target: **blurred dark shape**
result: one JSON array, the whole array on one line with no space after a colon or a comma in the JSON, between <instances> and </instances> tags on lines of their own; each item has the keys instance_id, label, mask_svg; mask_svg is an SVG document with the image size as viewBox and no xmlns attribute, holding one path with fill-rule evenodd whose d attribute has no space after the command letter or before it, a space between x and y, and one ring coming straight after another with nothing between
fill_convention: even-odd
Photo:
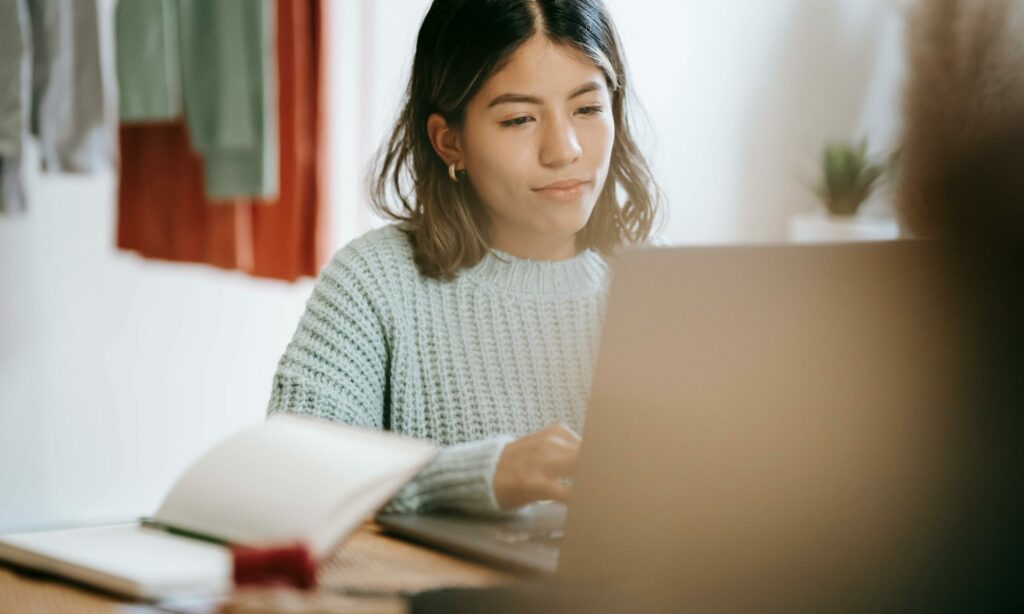
<instances>
[{"instance_id":1,"label":"blurred dark shape","mask_svg":"<svg viewBox=\"0 0 1024 614\"><path fill-rule=\"evenodd\" d=\"M534 582L487 588L470 589L458 588L428 591L412 596L409 601L409 611L413 614L454 614L486 612L490 614L508 614L526 612L537 614L587 613L594 614L646 613L675 611L671 605L657 600L655 596L648 593L608 586L587 588L574 587L545 582Z\"/></svg>"},{"instance_id":2,"label":"blurred dark shape","mask_svg":"<svg viewBox=\"0 0 1024 614\"><path fill-rule=\"evenodd\" d=\"M910 14L907 49L910 72L904 99L904 132L900 162L899 207L905 226L918 236L1001 238L1024 239L1024 46L1024 4L1017 0L931 0L920 3Z\"/></svg>"},{"instance_id":3,"label":"blurred dark shape","mask_svg":"<svg viewBox=\"0 0 1024 614\"><path fill-rule=\"evenodd\" d=\"M918 236L942 237L951 254L950 278L956 287L962 321L958 323L972 341L970 378L973 406L964 408L964 442L972 454L960 474L961 500L951 521L945 551L932 582L927 586L928 605L944 609L1018 610L1023 606L1024 493L1021 415L1024 408L1024 3L1017 0L927 0L911 12L908 34L909 79L906 94L898 205L906 228Z\"/></svg>"}]
</instances>

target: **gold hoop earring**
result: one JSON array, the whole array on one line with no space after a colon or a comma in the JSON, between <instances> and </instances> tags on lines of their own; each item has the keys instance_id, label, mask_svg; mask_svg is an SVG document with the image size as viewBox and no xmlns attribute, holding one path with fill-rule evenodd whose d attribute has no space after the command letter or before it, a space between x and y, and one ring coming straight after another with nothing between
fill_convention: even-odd
<instances>
[{"instance_id":1,"label":"gold hoop earring","mask_svg":"<svg viewBox=\"0 0 1024 614\"><path fill-rule=\"evenodd\" d=\"M449 169L449 175L452 181L459 184L459 179L457 175L456 167L456 163L454 162L449 165L448 171Z\"/></svg>"}]
</instances>

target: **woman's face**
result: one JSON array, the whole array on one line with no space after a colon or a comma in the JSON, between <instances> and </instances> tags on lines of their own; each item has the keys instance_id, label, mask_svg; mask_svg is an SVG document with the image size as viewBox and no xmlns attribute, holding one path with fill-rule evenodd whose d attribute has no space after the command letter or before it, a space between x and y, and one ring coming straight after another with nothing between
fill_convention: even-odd
<instances>
[{"instance_id":1,"label":"woman's face","mask_svg":"<svg viewBox=\"0 0 1024 614\"><path fill-rule=\"evenodd\" d=\"M589 219L607 178L615 135L610 96L603 72L579 52L553 43L539 34L520 47L501 71L497 71L469 103L459 138L460 168L465 168L469 181L491 216L491 246L521 257L553 260L575 255L575 237Z\"/></svg>"}]
</instances>

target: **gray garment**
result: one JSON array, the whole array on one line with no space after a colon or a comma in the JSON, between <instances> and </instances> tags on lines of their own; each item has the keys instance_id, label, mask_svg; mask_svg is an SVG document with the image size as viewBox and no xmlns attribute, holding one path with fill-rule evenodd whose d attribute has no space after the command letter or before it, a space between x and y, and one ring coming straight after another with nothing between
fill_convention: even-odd
<instances>
[{"instance_id":1,"label":"gray garment","mask_svg":"<svg viewBox=\"0 0 1024 614\"><path fill-rule=\"evenodd\" d=\"M24 81L29 49L24 28L26 15L24 0L0 0L0 159L20 155L23 135Z\"/></svg>"},{"instance_id":2,"label":"gray garment","mask_svg":"<svg viewBox=\"0 0 1024 614\"><path fill-rule=\"evenodd\" d=\"M101 60L100 7L97 0L0 0L0 213L23 212L26 207L23 152L30 132L38 137L43 168L48 171L89 172L112 167L115 129L111 103L107 96Z\"/></svg>"},{"instance_id":3,"label":"gray garment","mask_svg":"<svg viewBox=\"0 0 1024 614\"><path fill-rule=\"evenodd\" d=\"M25 183L23 173L23 166L20 158L0 158L0 214L8 214L23 213L26 209Z\"/></svg>"},{"instance_id":4,"label":"gray garment","mask_svg":"<svg viewBox=\"0 0 1024 614\"><path fill-rule=\"evenodd\" d=\"M27 136L31 96L30 75L31 50L26 0L0 0L0 213L12 213L24 211L26 207L22 158L25 140Z\"/></svg>"},{"instance_id":5,"label":"gray garment","mask_svg":"<svg viewBox=\"0 0 1024 614\"><path fill-rule=\"evenodd\" d=\"M97 0L27 0L32 27L32 79L33 87L32 131L39 139L43 168L48 171L77 172L90 172L112 167L115 129L105 86L101 58L99 7Z\"/></svg>"},{"instance_id":6,"label":"gray garment","mask_svg":"<svg viewBox=\"0 0 1024 614\"><path fill-rule=\"evenodd\" d=\"M477 266L462 270L454 281L443 282L423 276L416 266L410 239L400 227L392 225L368 233L342 249L322 271L293 338L278 364L267 413L291 412L432 440L446 448L389 503L389 511L410 512L444 508L488 516L502 511L493 491L493 475L505 443L558 423L581 430L592 380L609 277L607 262L592 249L559 263L527 260L493 250Z\"/></svg>"}]
</instances>

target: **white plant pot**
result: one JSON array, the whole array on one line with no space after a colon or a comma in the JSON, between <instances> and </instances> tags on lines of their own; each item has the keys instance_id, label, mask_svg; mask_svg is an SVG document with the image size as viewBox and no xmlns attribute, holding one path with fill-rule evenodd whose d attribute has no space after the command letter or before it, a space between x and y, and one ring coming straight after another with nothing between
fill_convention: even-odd
<instances>
[{"instance_id":1,"label":"white plant pot","mask_svg":"<svg viewBox=\"0 0 1024 614\"><path fill-rule=\"evenodd\" d=\"M900 232L898 223L892 218L863 214L852 216L832 216L821 210L809 213L794 214L789 221L789 238L791 242L798 243L858 242L893 240L899 238Z\"/></svg>"}]
</instances>

